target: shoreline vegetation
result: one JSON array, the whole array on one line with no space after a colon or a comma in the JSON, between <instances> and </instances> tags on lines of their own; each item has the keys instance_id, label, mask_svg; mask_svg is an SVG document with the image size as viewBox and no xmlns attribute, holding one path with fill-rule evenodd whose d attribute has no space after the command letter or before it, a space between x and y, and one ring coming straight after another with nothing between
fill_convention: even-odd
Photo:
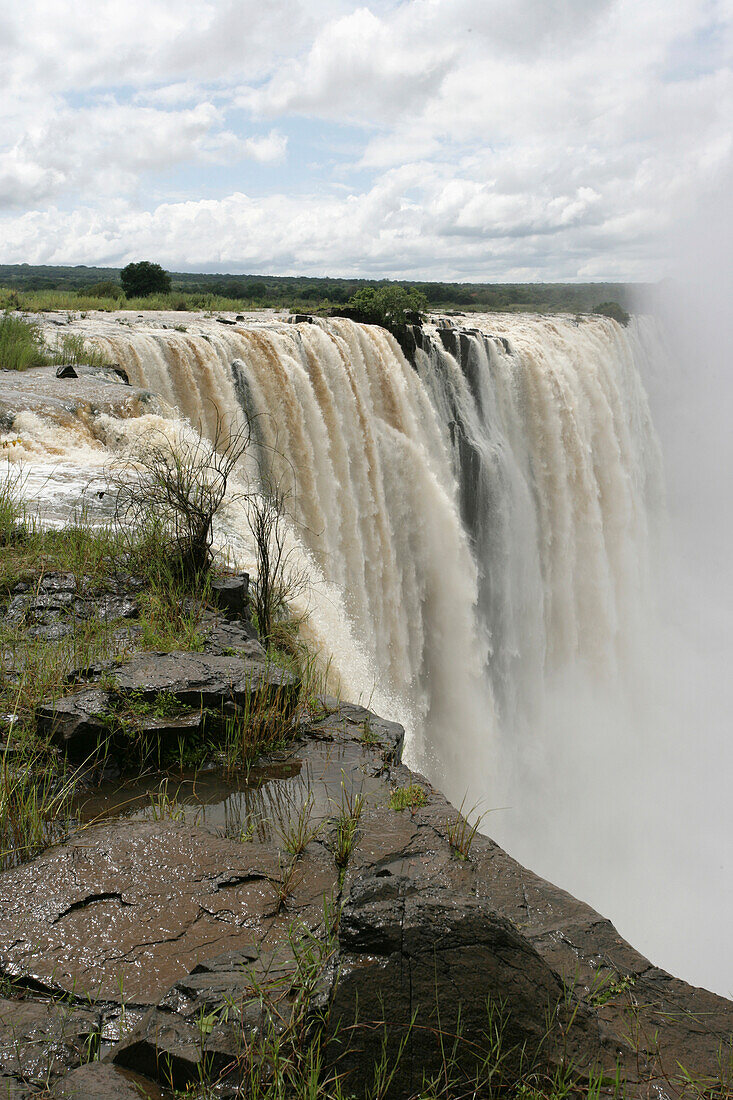
<instances>
[{"instance_id":1,"label":"shoreline vegetation","mask_svg":"<svg viewBox=\"0 0 733 1100\"><path fill-rule=\"evenodd\" d=\"M120 268L34 266L24 265L0 265L0 310L35 312L58 310L162 310L185 311L204 310L231 311L271 309L299 312L327 311L344 306L365 291L381 292L400 288L424 298L426 308L434 312L555 312L588 314L613 301L624 312L631 310L636 294L648 289L647 284L597 283L519 283L503 284L377 280L291 276L170 273L171 288L169 293L126 298L120 280Z\"/></svg>"}]
</instances>

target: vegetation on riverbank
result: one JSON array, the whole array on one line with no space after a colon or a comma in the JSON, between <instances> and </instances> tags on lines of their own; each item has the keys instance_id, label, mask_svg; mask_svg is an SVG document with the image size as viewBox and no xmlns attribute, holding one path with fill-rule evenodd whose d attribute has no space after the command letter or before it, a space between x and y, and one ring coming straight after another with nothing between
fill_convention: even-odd
<instances>
[{"instance_id":1,"label":"vegetation on riverbank","mask_svg":"<svg viewBox=\"0 0 733 1100\"><path fill-rule=\"evenodd\" d=\"M140 651L202 651L217 611L212 586L211 524L226 492L229 475L250 443L247 431L234 438L218 438L219 450L197 436L175 442L162 435L149 443L146 465L135 474L134 460L119 467L112 479L117 498L116 520L107 525L89 525L83 517L61 529L43 528L25 501L23 471L9 464L0 479L0 606L4 611L0 632L0 869L31 857L65 832L74 790L64 758L36 732L38 708L73 691L72 675L97 666L97 678L114 690L114 664ZM297 637L297 621L290 618L283 563L273 565L263 541L256 554L260 571L253 588L260 594L264 575L270 619L267 661L294 676L299 692L252 693L240 711L206 724L206 736L190 739L179 761L191 767L217 752L227 768L249 765L258 755L288 740L299 717L323 688L319 667ZM124 766L148 768L155 758L138 712L128 700L103 717L107 728L106 745L116 744ZM275 515L270 535L278 534L283 516ZM49 603L57 607L49 623L42 614ZM99 750L86 763L98 767ZM171 763L158 752L158 767Z\"/></svg>"},{"instance_id":2,"label":"vegetation on riverbank","mask_svg":"<svg viewBox=\"0 0 733 1100\"><path fill-rule=\"evenodd\" d=\"M171 293L125 300L118 268L0 265L0 308L29 310L152 309L236 311L247 309L274 308L299 312L344 305L354 296L365 290L378 291L402 286L407 292L424 295L428 308L434 311L523 311L588 313L603 302L614 301L628 311L639 286L615 283L524 283L496 284L461 282L398 281L294 276L171 273Z\"/></svg>"},{"instance_id":3,"label":"vegetation on riverbank","mask_svg":"<svg viewBox=\"0 0 733 1100\"><path fill-rule=\"evenodd\" d=\"M82 363L94 367L103 367L109 365L103 355L92 348L85 347L83 338L75 334L62 334L54 344L48 343L37 324L21 316L6 312L0 316L0 370L25 370L33 367L50 366L75 366Z\"/></svg>"}]
</instances>

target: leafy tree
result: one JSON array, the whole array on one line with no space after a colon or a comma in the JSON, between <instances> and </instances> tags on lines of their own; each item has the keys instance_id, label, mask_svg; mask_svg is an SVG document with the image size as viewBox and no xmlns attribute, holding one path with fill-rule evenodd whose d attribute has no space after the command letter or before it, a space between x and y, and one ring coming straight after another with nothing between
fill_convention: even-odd
<instances>
[{"instance_id":1,"label":"leafy tree","mask_svg":"<svg viewBox=\"0 0 733 1100\"><path fill-rule=\"evenodd\" d=\"M155 293L168 293L171 289L171 277L159 264L144 261L136 263L131 263L121 270L120 277L121 285L128 298L145 297Z\"/></svg>"},{"instance_id":2,"label":"leafy tree","mask_svg":"<svg viewBox=\"0 0 733 1100\"><path fill-rule=\"evenodd\" d=\"M594 314L612 318L620 324L625 327L629 324L630 316L616 301L608 301L598 304L593 310Z\"/></svg>"},{"instance_id":3,"label":"leafy tree","mask_svg":"<svg viewBox=\"0 0 733 1100\"><path fill-rule=\"evenodd\" d=\"M121 285L111 280L106 280L95 283L87 288L81 288L76 292L81 296L103 298L118 298L122 296L123 290Z\"/></svg>"},{"instance_id":4,"label":"leafy tree","mask_svg":"<svg viewBox=\"0 0 733 1100\"><path fill-rule=\"evenodd\" d=\"M376 287L363 287L348 300L346 308L356 319L366 323L379 325L388 329L394 333L404 330L408 324L421 323L427 306L427 300L422 292L397 285L388 285Z\"/></svg>"}]
</instances>

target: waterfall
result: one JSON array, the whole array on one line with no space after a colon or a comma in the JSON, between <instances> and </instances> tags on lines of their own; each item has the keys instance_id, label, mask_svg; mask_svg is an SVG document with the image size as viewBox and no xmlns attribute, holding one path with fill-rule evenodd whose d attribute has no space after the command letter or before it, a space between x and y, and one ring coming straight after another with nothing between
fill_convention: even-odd
<instances>
[{"instance_id":1,"label":"waterfall","mask_svg":"<svg viewBox=\"0 0 733 1100\"><path fill-rule=\"evenodd\" d=\"M579 662L612 681L633 658L634 626L646 601L653 521L661 503L661 462L638 365L644 355L638 321L628 332L608 320L484 317L475 329L426 328L419 338L413 367L385 331L347 321L223 325L203 320L177 328L93 323L90 338L139 385L151 389L212 438L219 422L232 429L250 420L268 476L289 490L294 532L320 596L311 604L314 633L333 654L335 670L348 689L379 700L409 725L409 758L457 796L483 797L497 768L498 729L532 729L540 716L547 677ZM224 539L240 549L246 524L231 511Z\"/></svg>"},{"instance_id":2,"label":"waterfall","mask_svg":"<svg viewBox=\"0 0 733 1100\"><path fill-rule=\"evenodd\" d=\"M480 571L480 615L488 630L491 652L488 670L505 721L514 728L519 718L536 719L546 674L579 660L593 665L603 675L614 676L636 638L635 623L648 598L650 541L660 516L663 495L660 453L638 367L644 359L637 321L629 334L609 323L534 318L529 321L493 322L496 334L443 328L422 343L416 354L417 370L439 413L460 487L461 511Z\"/></svg>"},{"instance_id":3,"label":"waterfall","mask_svg":"<svg viewBox=\"0 0 733 1100\"><path fill-rule=\"evenodd\" d=\"M277 324L237 327L204 323L183 333L171 329L141 330L119 326L112 334L94 329L96 345L125 369L133 383L153 390L211 437L220 421L233 430L250 420L267 477L288 490L294 533L307 559L311 586L321 594L311 601L310 628L329 653L342 685L366 699L378 699L409 726L409 760L439 780L449 775L464 784L478 766L488 772L496 727L493 693L484 673L488 657L485 630L474 612L479 598L479 571L460 518L456 477L440 418L429 392L392 337L382 330L338 319L325 324ZM231 508L223 536L230 549L246 543L246 521ZM476 748L469 760L464 738Z\"/></svg>"},{"instance_id":4,"label":"waterfall","mask_svg":"<svg viewBox=\"0 0 733 1100\"><path fill-rule=\"evenodd\" d=\"M253 425L252 459L224 506L216 531L218 549L241 568L253 567L253 551L241 496L260 472L290 490L289 548L308 577L305 631L347 699L360 700L408 727L407 758L458 803L491 811L481 826L516 857L608 913L626 935L664 964L725 993L731 988L712 946L726 831L707 828L707 805L729 806L721 749L699 730L699 684L711 681L710 661L691 651L682 626L669 618L681 601L666 594L661 616L655 603L664 547L664 494L660 451L642 378L670 397L669 376L652 322L636 317L626 329L604 318L472 315L470 329L445 321L423 327L411 363L386 331L341 320L294 324L273 317L230 324L191 314L97 315L75 318L69 326L126 370L132 383L155 392L159 403L132 403L122 413L33 404L0 433L0 444L9 460L25 459L32 489L56 523L87 479L101 479L109 457L157 432L218 431Z\"/></svg>"}]
</instances>

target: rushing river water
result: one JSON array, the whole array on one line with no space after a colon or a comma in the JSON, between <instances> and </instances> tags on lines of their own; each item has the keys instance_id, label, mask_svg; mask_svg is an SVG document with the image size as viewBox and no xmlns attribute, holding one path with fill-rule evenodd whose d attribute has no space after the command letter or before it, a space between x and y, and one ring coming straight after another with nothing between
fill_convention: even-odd
<instances>
[{"instance_id":1,"label":"rushing river water","mask_svg":"<svg viewBox=\"0 0 733 1100\"><path fill-rule=\"evenodd\" d=\"M71 324L140 385L162 398L161 410L119 418L103 412L74 425L23 412L13 425L13 458L25 457L34 494L55 521L75 502L103 510L97 483L111 454L145 442L147 432L190 432L177 415L209 435L251 422L260 469L291 493L293 550L307 575L308 633L326 657L345 697L358 698L408 727L407 759L453 798L486 813L482 826L515 856L603 910L652 960L725 994L733 990L733 973L714 913L730 899L730 851L705 806L728 801L719 781L721 754L700 729L669 739L671 715L678 732L681 706L694 724L695 680L681 693L669 670L680 670L680 638L665 620L664 573L665 554L663 466L643 379L659 369L662 353L651 323L635 319L626 331L609 320L472 315L470 329L426 327L412 367L385 331L342 320L293 325L274 318L228 326L207 318L125 317L94 315ZM247 525L238 493L255 476L255 463L245 466L218 523L217 544L243 568L253 564Z\"/></svg>"}]
</instances>

